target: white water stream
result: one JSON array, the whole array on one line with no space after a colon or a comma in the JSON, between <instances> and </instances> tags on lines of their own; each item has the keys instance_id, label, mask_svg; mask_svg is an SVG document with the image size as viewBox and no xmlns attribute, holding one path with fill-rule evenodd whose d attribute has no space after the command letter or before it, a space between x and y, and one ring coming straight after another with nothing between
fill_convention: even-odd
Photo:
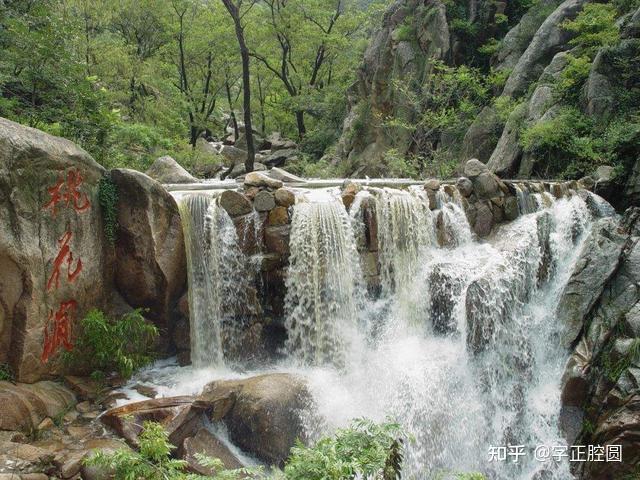
<instances>
[{"instance_id":1,"label":"white water stream","mask_svg":"<svg viewBox=\"0 0 640 480\"><path fill-rule=\"evenodd\" d=\"M332 189L294 205L286 305L287 359L270 370L295 372L307 378L321 420L308 423L311 438L324 435L360 416L383 422L387 417L402 424L411 438L406 443L403 479L448 479L457 472L481 471L491 480L570 480L567 461L536 462L532 449L538 445L565 445L558 428L560 379L568 353L558 341L562 326L555 322L554 310L593 218L583 198L575 194L556 202L549 194L518 191L521 218L500 228L489 241L479 242L471 233L457 195L438 194L439 209L432 212L420 190L368 189L358 194L349 215ZM237 291L240 278L232 272L240 260L232 222L213 200L195 195L184 198L181 209L187 235L194 368L158 366L137 379L153 379L162 395L197 393L211 379L251 376L257 371L237 373L224 367L221 341L225 312L220 299ZM382 293L375 299L366 294L356 246L364 230L359 209L366 197L376 206ZM489 446L524 445L526 455L517 461L489 462Z\"/></svg>"}]
</instances>

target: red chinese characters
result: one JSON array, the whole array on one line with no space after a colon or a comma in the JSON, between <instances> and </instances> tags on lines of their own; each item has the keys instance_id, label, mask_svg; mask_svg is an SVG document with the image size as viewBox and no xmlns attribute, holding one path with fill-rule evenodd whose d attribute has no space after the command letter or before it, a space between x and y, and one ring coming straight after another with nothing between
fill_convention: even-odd
<instances>
[{"instance_id":1,"label":"red chinese characters","mask_svg":"<svg viewBox=\"0 0 640 480\"><path fill-rule=\"evenodd\" d=\"M47 189L50 197L49 202L43 207L46 209L51 209L54 217L56 216L58 204L62 202L65 206L73 208L77 212L82 212L90 208L90 203L87 194L80 191L79 189L83 182L83 178L78 168L74 170L69 170L66 175L66 181L61 175L55 185Z\"/></svg>"},{"instance_id":2,"label":"red chinese characters","mask_svg":"<svg viewBox=\"0 0 640 480\"><path fill-rule=\"evenodd\" d=\"M72 325L78 306L76 300L70 299L59 303L57 311L50 310L44 332L44 342L41 360L44 364L62 346L67 350L72 350ZM63 206L74 210L79 213L86 211L90 208L89 196L80 190L83 183L83 178L79 169L72 169L66 172L66 177L60 176L56 184L47 189L50 198L44 209L50 209L55 219L58 207ZM81 258L75 259L70 245L75 233L68 229L58 241L58 253L53 262L53 270L47 281L47 291L60 288L60 280L66 278L67 282L73 283L83 269L83 264Z\"/></svg>"},{"instance_id":3,"label":"red chinese characters","mask_svg":"<svg viewBox=\"0 0 640 480\"><path fill-rule=\"evenodd\" d=\"M54 269L47 283L47 290L49 291L55 283L55 288L59 287L60 274L62 266L66 263L67 280L72 283L82 270L82 263L81 259L78 259L74 267L72 267L73 261L73 254L71 251L69 244L73 236L73 232L67 231L63 237L58 241L60 250L54 261Z\"/></svg>"},{"instance_id":4,"label":"red chinese characters","mask_svg":"<svg viewBox=\"0 0 640 480\"><path fill-rule=\"evenodd\" d=\"M44 345L41 357L41 362L46 363L53 354L62 346L67 350L71 350L73 346L71 342L71 326L74 314L77 309L77 303L74 299L61 303L59 308L56 312L50 311L44 333Z\"/></svg>"}]
</instances>

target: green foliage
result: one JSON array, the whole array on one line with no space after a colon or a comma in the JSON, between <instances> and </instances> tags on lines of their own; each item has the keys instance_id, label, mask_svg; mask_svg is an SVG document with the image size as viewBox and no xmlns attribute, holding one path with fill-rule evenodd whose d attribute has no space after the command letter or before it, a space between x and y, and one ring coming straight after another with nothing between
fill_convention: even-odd
<instances>
[{"instance_id":1,"label":"green foliage","mask_svg":"<svg viewBox=\"0 0 640 480\"><path fill-rule=\"evenodd\" d=\"M486 478L483 474L475 472L471 472L473 473L462 473L456 474L456 480L486 480Z\"/></svg>"},{"instance_id":2,"label":"green foliage","mask_svg":"<svg viewBox=\"0 0 640 480\"><path fill-rule=\"evenodd\" d=\"M402 435L400 427L393 423L378 425L366 420L362 419L354 421L350 428L337 431L334 437L321 439L312 447L306 447L300 444L293 448L284 470L285 478L292 480L345 480L352 479L357 475L374 480L388 480L395 479L399 473L394 462L388 460L395 456L401 456L401 445L398 440Z\"/></svg>"},{"instance_id":3,"label":"green foliage","mask_svg":"<svg viewBox=\"0 0 640 480\"><path fill-rule=\"evenodd\" d=\"M418 176L420 171L420 167L415 157L408 155L403 155L396 149L390 149L385 152L383 160L384 165L384 169L390 177L407 178L414 178Z\"/></svg>"},{"instance_id":4,"label":"green foliage","mask_svg":"<svg viewBox=\"0 0 640 480\"><path fill-rule=\"evenodd\" d=\"M98 199L102 214L104 232L107 239L112 245L116 242L118 224L117 219L118 192L117 187L107 173L100 180L98 186Z\"/></svg>"},{"instance_id":5,"label":"green foliage","mask_svg":"<svg viewBox=\"0 0 640 480\"><path fill-rule=\"evenodd\" d=\"M129 378L135 370L147 365L153 360L153 343L158 335L158 331L155 326L146 321L139 310L135 310L122 316L120 320L111 320L102 312L98 310L90 310L80 323L80 329L73 350L63 353L65 364L79 366L93 372L94 377L100 377L115 371L124 378Z\"/></svg>"},{"instance_id":6,"label":"green foliage","mask_svg":"<svg viewBox=\"0 0 640 480\"><path fill-rule=\"evenodd\" d=\"M616 23L617 13L615 6L609 3L592 3L586 4L575 20L567 20L561 25L564 29L576 35L569 43L584 50L593 52L596 49L605 46L613 45L618 42L620 36L619 27Z\"/></svg>"},{"instance_id":7,"label":"green foliage","mask_svg":"<svg viewBox=\"0 0 640 480\"><path fill-rule=\"evenodd\" d=\"M205 477L187 473L187 461L171 458L171 454L175 447L169 443L168 435L161 424L147 421L143 425L143 430L139 437L140 446L139 453L126 448L113 452L98 451L85 460L85 464L108 469L114 472L114 478L125 480L203 480L208 478L214 480L237 480L247 478L263 478L261 469L247 469L225 470L219 460L199 456L198 461L215 472L213 477Z\"/></svg>"},{"instance_id":8,"label":"green foliage","mask_svg":"<svg viewBox=\"0 0 640 480\"><path fill-rule=\"evenodd\" d=\"M638 338L633 340L627 353L621 358L616 361L611 361L611 350L605 352L603 362L604 372L607 378L612 382L617 382L624 372L635 363L640 362L640 338Z\"/></svg>"},{"instance_id":9,"label":"green foliage","mask_svg":"<svg viewBox=\"0 0 640 480\"><path fill-rule=\"evenodd\" d=\"M13 382L14 380L14 376L12 371L9 365L5 363L1 363L0 366L0 381L8 381Z\"/></svg>"},{"instance_id":10,"label":"green foliage","mask_svg":"<svg viewBox=\"0 0 640 480\"><path fill-rule=\"evenodd\" d=\"M582 88L589 76L592 62L590 56L584 55L577 57L571 54L567 54L567 64L561 72L555 85L555 90L558 95L566 100L577 102Z\"/></svg>"},{"instance_id":11,"label":"green foliage","mask_svg":"<svg viewBox=\"0 0 640 480\"><path fill-rule=\"evenodd\" d=\"M187 473L187 462L171 457L175 447L169 443L168 434L159 423L145 422L139 438L140 447L138 452L126 449L108 453L99 451L86 459L85 464L111 469L114 473L114 478L126 480L237 480L241 479L316 480L350 480L359 474L371 480L389 480L398 478L401 458L401 444L398 439L402 434L398 425L392 424L377 425L367 420L356 420L350 428L338 431L334 437L321 439L314 447L305 447L300 444L293 448L283 472L277 471L268 476L261 467L226 470L220 460L196 454L197 462L213 471L213 476L205 477Z\"/></svg>"},{"instance_id":12,"label":"green foliage","mask_svg":"<svg viewBox=\"0 0 640 480\"><path fill-rule=\"evenodd\" d=\"M591 173L595 165L600 164L602 159L599 153L599 144L589 136L592 126L592 122L577 109L572 107L564 107L551 119L539 122L525 128L521 136L521 143L526 151L536 154L542 161L545 171L537 173L552 176L558 175L571 178L575 178Z\"/></svg>"}]
</instances>

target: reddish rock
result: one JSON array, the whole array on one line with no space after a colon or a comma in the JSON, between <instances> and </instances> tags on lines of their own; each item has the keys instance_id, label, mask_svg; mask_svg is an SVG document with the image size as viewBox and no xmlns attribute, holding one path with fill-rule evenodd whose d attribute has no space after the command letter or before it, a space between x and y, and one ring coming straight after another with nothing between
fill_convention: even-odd
<instances>
[{"instance_id":1,"label":"reddish rock","mask_svg":"<svg viewBox=\"0 0 640 480\"><path fill-rule=\"evenodd\" d=\"M268 217L268 226L276 226L285 225L289 223L289 218L288 209L282 206L278 206L269 212Z\"/></svg>"},{"instance_id":2,"label":"reddish rock","mask_svg":"<svg viewBox=\"0 0 640 480\"><path fill-rule=\"evenodd\" d=\"M290 225L284 225L282 226L271 226L266 228L264 238L267 252L277 253L283 256L288 256L289 253Z\"/></svg>"},{"instance_id":3,"label":"reddish rock","mask_svg":"<svg viewBox=\"0 0 640 480\"><path fill-rule=\"evenodd\" d=\"M285 188L281 188L276 190L274 194L275 200L277 205L285 207L289 207L295 204L295 197L294 193L289 190Z\"/></svg>"}]
</instances>

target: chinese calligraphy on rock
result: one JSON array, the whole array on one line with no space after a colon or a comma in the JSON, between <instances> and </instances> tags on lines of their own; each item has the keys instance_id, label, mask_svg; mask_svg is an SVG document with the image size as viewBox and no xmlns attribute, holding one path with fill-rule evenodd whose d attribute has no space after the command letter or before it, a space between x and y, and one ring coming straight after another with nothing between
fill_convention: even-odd
<instances>
[{"instance_id":1,"label":"chinese calligraphy on rock","mask_svg":"<svg viewBox=\"0 0 640 480\"><path fill-rule=\"evenodd\" d=\"M73 320L79 304L73 299L61 301L56 312L50 309L44 331L44 339L41 360L44 364L61 347L70 350L74 347L71 340ZM57 210L59 206L73 209L76 213L81 213L90 209L90 202L87 194L80 189L84 180L79 169L72 169L66 172L66 177L61 175L55 185L48 188L49 200L44 206L44 210L50 210L54 219L57 214ZM68 229L58 241L58 253L53 262L53 269L47 281L47 291L56 290L60 287L61 278L72 284L82 271L83 266L81 258L75 259L70 245L75 233Z\"/></svg>"}]
</instances>

